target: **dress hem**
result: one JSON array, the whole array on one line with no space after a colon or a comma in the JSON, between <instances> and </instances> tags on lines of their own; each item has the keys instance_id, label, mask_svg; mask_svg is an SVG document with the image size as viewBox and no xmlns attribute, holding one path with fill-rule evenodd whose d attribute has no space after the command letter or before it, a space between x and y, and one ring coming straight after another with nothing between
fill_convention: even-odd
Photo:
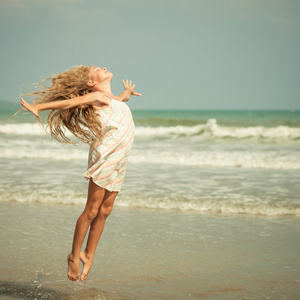
<instances>
[{"instance_id":1,"label":"dress hem","mask_svg":"<svg viewBox=\"0 0 300 300\"><path fill-rule=\"evenodd\" d=\"M120 192L121 188L117 190L114 190L101 185L101 184L98 183L94 181L94 177L91 175L84 175L83 173L83 177L84 176L86 180L88 180L92 179L94 183L98 186L111 192Z\"/></svg>"}]
</instances>

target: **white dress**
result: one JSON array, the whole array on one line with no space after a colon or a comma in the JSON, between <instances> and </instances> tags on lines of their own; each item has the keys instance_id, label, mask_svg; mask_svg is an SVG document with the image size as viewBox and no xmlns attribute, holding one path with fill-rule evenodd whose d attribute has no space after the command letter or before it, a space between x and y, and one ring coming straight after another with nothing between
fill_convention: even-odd
<instances>
[{"instance_id":1,"label":"white dress","mask_svg":"<svg viewBox=\"0 0 300 300\"><path fill-rule=\"evenodd\" d=\"M88 167L85 173L83 174L86 179L92 178L95 184L110 191L120 191L124 180L128 158L130 153L134 138L134 132L135 128L131 112L128 106L123 102L111 99L110 105L96 112L99 116L99 121L101 122L103 137L102 141L95 142L90 145L90 150L89 154Z\"/></svg>"}]
</instances>

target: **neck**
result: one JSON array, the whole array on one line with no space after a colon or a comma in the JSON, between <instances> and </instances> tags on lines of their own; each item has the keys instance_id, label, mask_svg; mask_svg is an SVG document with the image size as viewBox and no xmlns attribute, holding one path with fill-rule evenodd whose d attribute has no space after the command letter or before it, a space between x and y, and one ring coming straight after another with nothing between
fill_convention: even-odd
<instances>
[{"instance_id":1,"label":"neck","mask_svg":"<svg viewBox=\"0 0 300 300\"><path fill-rule=\"evenodd\" d=\"M109 96L113 96L113 95L111 91L111 86L110 82L102 82L98 84L94 87L95 91L99 91Z\"/></svg>"}]
</instances>

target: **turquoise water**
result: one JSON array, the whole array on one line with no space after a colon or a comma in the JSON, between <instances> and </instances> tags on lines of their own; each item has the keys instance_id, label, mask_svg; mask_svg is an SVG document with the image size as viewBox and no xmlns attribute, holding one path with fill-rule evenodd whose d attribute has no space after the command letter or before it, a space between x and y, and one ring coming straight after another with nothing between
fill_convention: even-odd
<instances>
[{"instance_id":1,"label":"turquoise water","mask_svg":"<svg viewBox=\"0 0 300 300\"><path fill-rule=\"evenodd\" d=\"M220 125L231 126L261 126L272 127L281 125L283 126L300 127L300 111L227 111L221 110L205 111L197 110L191 111L187 110L177 111L167 111L152 110L148 111L132 111L137 125L159 126L194 125L201 123L206 123L208 119L217 119Z\"/></svg>"},{"instance_id":2,"label":"turquoise water","mask_svg":"<svg viewBox=\"0 0 300 300\"><path fill-rule=\"evenodd\" d=\"M220 125L233 126L264 126L269 127L280 126L300 127L300 111L294 110L254 110L250 111L240 110L132 110L136 125L147 126L165 126L188 125L186 126L196 125L200 123L205 123L210 119L217 119ZM20 122L24 121L33 122L36 120L30 114L22 113L22 117L12 118L12 116L17 110L21 108L18 103L13 104L1 101L0 104L0 122Z\"/></svg>"}]
</instances>

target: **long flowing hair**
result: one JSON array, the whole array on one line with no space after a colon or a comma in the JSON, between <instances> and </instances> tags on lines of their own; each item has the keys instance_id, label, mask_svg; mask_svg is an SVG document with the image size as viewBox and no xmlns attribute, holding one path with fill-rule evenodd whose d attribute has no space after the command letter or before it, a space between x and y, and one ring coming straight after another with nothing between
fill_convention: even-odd
<instances>
[{"instance_id":1,"label":"long flowing hair","mask_svg":"<svg viewBox=\"0 0 300 300\"><path fill-rule=\"evenodd\" d=\"M101 125L97 118L92 106L88 104L79 106L64 110L48 110L45 116L47 119L47 126L49 129L51 136L59 142L74 144L74 142L66 136L66 128L80 140L86 143L90 143L96 140L101 140L102 136L102 130ZM49 102L65 100L85 95L91 91L87 85L88 79L88 67L80 65L57 75L54 75L41 81L32 92L24 94L33 98L33 104L47 103ZM49 87L42 84L49 79L52 85Z\"/></svg>"}]
</instances>

